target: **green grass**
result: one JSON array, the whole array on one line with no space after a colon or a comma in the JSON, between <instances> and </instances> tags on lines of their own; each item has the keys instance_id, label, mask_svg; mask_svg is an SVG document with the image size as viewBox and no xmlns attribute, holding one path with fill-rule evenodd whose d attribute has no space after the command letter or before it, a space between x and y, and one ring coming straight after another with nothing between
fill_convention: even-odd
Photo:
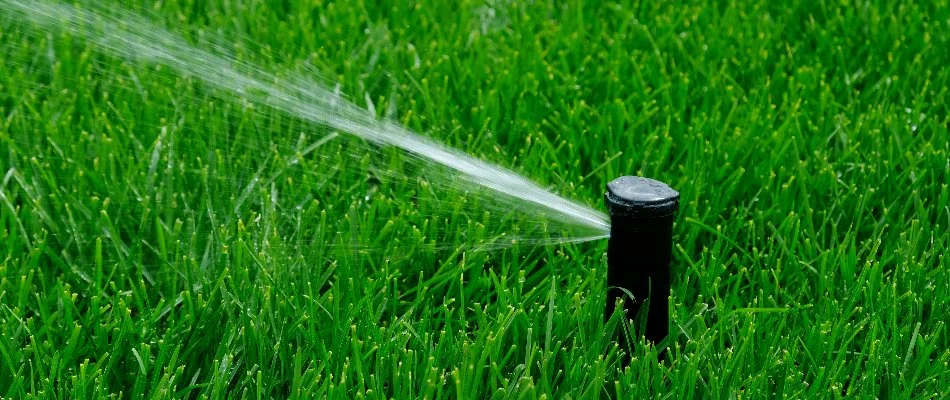
<instances>
[{"instance_id":1,"label":"green grass","mask_svg":"<svg viewBox=\"0 0 950 400\"><path fill-rule=\"evenodd\" d=\"M718 2L711 4L463 1L365 2L285 1L215 2L172 0L140 9L195 40L198 30L253 39L263 50L239 55L248 61L291 69L306 61L357 99L369 99L408 126L599 207L605 182L622 174L660 178L683 193L675 233L672 333L667 361L658 364L655 347L637 346L626 369L613 342L618 319L604 323L605 242L480 252L433 250L433 244L477 244L487 236L456 207L425 209L410 200L426 190L405 170L399 179L367 180L367 171L402 170L399 155L349 157L348 141L331 141L323 157L281 170L301 131L320 133L271 111L254 111L218 98L186 77L102 55L80 37L32 32L0 13L0 397L365 398L950 398L950 260L950 160L948 94L950 79L950 5L945 2ZM276 176L271 185L246 189L253 176ZM339 251L340 245L366 243L372 252ZM450 192L443 202L466 201Z\"/></svg>"}]
</instances>

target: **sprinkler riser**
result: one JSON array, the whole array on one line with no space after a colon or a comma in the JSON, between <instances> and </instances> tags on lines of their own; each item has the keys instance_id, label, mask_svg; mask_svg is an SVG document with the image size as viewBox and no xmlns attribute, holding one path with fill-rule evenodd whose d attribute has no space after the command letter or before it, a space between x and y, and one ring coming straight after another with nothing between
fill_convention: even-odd
<instances>
[{"instance_id":1,"label":"sprinkler riser","mask_svg":"<svg viewBox=\"0 0 950 400\"><path fill-rule=\"evenodd\" d=\"M648 178L632 177L622 177L610 182L605 198L611 217L611 234L608 240L608 260L606 317L613 315L618 300L623 299L624 321L633 320L631 336L638 338L642 336L654 343L658 343L668 335L669 329L670 264L672 251L672 230L680 194L663 183ZM629 350L625 335L621 332L620 345ZM645 330L639 330L641 312L645 318Z\"/></svg>"}]
</instances>

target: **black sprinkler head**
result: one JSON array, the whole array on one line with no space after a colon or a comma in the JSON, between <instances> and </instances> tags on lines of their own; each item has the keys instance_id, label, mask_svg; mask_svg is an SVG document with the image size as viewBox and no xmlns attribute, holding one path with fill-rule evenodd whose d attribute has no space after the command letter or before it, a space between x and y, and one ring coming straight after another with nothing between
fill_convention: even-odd
<instances>
[{"instance_id":1,"label":"black sprinkler head","mask_svg":"<svg viewBox=\"0 0 950 400\"><path fill-rule=\"evenodd\" d=\"M662 182L647 178L631 176L622 176L608 183L605 195L607 206L611 216L637 216L649 218L663 217L674 213L678 209L679 199L679 193Z\"/></svg>"},{"instance_id":2,"label":"black sprinkler head","mask_svg":"<svg viewBox=\"0 0 950 400\"><path fill-rule=\"evenodd\" d=\"M606 204L611 218L611 231L608 243L608 257L606 318L610 317L614 312L618 300L623 299L624 321L634 320L632 337L643 337L657 344L669 334L670 263L672 250L672 230L674 218L679 205L679 193L662 182L647 178L631 176L623 176L608 183L605 195ZM624 348L628 347L625 335L621 335L620 343ZM644 321L637 317L646 317Z\"/></svg>"}]
</instances>

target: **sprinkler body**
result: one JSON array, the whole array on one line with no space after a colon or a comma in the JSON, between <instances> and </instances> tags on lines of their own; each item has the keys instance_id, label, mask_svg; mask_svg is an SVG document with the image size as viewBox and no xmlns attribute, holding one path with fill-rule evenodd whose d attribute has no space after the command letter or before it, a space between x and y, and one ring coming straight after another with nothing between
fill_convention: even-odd
<instances>
[{"instance_id":1,"label":"sprinkler body","mask_svg":"<svg viewBox=\"0 0 950 400\"><path fill-rule=\"evenodd\" d=\"M608 242L608 258L606 319L613 315L618 300L622 298L625 315L624 321L633 320L631 337L644 337L656 344L667 336L669 329L670 266L672 247L672 228L675 215L679 205L679 193L663 183L652 179L632 176L623 176L608 183L605 198L611 221L611 233ZM627 335L621 334L620 345L628 350ZM645 317L645 330L639 330L640 323L638 317Z\"/></svg>"}]
</instances>

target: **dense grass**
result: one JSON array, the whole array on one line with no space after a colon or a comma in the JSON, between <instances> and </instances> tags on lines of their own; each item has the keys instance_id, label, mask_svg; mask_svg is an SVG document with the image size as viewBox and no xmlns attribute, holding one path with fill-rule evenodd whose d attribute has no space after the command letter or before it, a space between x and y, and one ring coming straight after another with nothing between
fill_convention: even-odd
<instances>
[{"instance_id":1,"label":"dense grass","mask_svg":"<svg viewBox=\"0 0 950 400\"><path fill-rule=\"evenodd\" d=\"M433 250L433 244L470 244L485 240L471 220L454 216L451 207L419 210L411 199L426 188L403 170L401 180L367 179L369 171L403 168L399 155L349 157L354 142L330 141L324 157L281 169L300 133L326 134L274 113L219 99L186 77L104 56L78 36L36 33L0 13L0 397L139 397L521 398L950 397L950 264L944 254L950 245L950 144L948 108L950 8L946 2L745 2L706 4L463 1L365 2L282 1L218 2L171 0L141 10L198 42L202 31L253 39L262 49L241 55L249 61L292 68L308 62L351 94L414 129L511 168L576 199L599 205L604 183L621 174L638 174L663 180L682 191L682 206L675 230L673 324L667 360L658 364L655 347L637 346L626 369L612 341L619 320L604 322L605 242L478 252ZM368 244L372 252L339 251L340 242ZM244 193L254 175L278 178ZM459 193L441 199L462 203Z\"/></svg>"}]
</instances>

